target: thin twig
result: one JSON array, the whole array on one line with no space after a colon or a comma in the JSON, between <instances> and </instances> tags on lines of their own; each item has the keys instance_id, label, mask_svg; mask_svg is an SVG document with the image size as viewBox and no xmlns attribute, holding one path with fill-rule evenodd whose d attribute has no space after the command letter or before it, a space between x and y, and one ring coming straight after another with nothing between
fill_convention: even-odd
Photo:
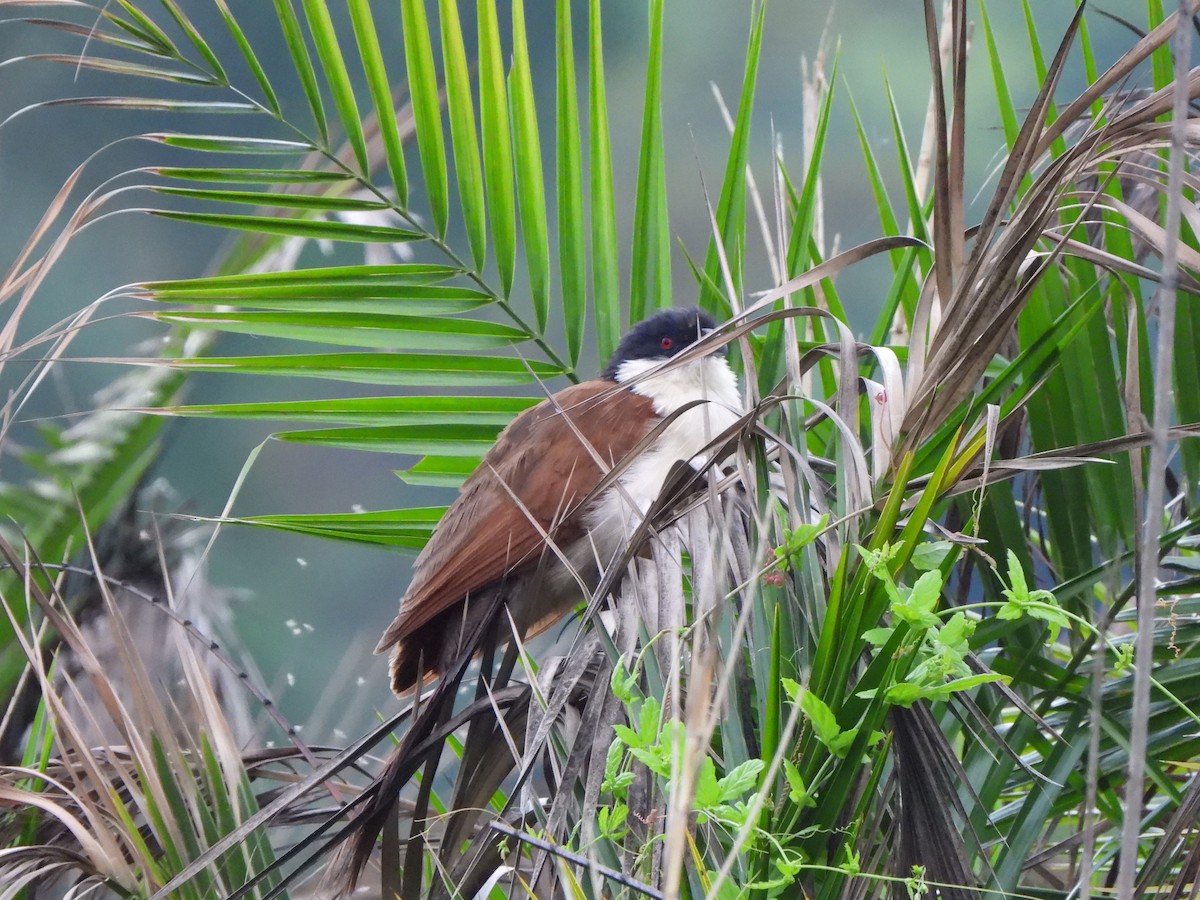
<instances>
[{"instance_id":1,"label":"thin twig","mask_svg":"<svg viewBox=\"0 0 1200 900\"><path fill-rule=\"evenodd\" d=\"M494 821L488 823L491 829L574 864L595 872L623 886L650 897L662 900L664 894L652 887L629 877L620 872L546 841L513 828L505 823Z\"/></svg>"}]
</instances>

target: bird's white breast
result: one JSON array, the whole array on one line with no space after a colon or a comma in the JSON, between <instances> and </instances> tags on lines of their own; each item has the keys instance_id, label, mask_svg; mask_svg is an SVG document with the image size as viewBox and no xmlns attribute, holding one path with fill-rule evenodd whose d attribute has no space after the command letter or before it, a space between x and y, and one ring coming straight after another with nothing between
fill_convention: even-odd
<instances>
[{"instance_id":1,"label":"bird's white breast","mask_svg":"<svg viewBox=\"0 0 1200 900\"><path fill-rule=\"evenodd\" d=\"M740 418L742 407L735 376L723 358L710 356L651 376L632 385L631 390L650 399L657 414L665 419L689 403L700 402L680 413L664 428L652 445L637 458L620 477L619 484L604 493L587 515L587 527L592 536L593 549L604 566L640 523L641 517L659 494L673 464L680 460L690 460L698 468L708 462L700 454L710 441ZM656 361L633 360L623 364L617 371L617 382L625 383L658 366Z\"/></svg>"}]
</instances>

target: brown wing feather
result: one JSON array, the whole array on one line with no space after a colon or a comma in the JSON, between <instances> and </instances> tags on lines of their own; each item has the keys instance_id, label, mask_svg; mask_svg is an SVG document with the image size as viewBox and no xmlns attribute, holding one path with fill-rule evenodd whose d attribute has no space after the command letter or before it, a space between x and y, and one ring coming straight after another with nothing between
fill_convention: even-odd
<instances>
[{"instance_id":1,"label":"brown wing feather","mask_svg":"<svg viewBox=\"0 0 1200 900\"><path fill-rule=\"evenodd\" d=\"M587 442L608 465L621 461L646 434L653 416L650 400L626 390L602 396L613 388L612 381L594 380L569 387L521 414L504 430L464 486L414 565L413 580L401 604L400 612L378 643L377 653L400 643L463 598L501 580L505 576L537 561L548 548L538 528L530 520L530 515L560 545L578 535L581 529L573 515L579 502L596 486L603 474L583 442Z\"/></svg>"}]
</instances>

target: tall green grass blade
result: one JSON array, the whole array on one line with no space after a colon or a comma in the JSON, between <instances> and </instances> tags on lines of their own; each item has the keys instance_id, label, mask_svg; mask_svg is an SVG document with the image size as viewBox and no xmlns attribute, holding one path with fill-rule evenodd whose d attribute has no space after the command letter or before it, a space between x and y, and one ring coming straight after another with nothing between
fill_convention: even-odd
<instances>
[{"instance_id":1,"label":"tall green grass blade","mask_svg":"<svg viewBox=\"0 0 1200 900\"><path fill-rule=\"evenodd\" d=\"M979 7L980 20L982 25L985 45L992 74L992 81L1007 145L1011 151L1016 141L1020 125L1003 66L1003 62L1000 53L986 8L986 3L981 0Z\"/></svg>"},{"instance_id":2,"label":"tall green grass blade","mask_svg":"<svg viewBox=\"0 0 1200 900\"><path fill-rule=\"evenodd\" d=\"M227 789L224 774L207 734L201 733L200 738L200 756L203 764L204 784L212 815L211 822L206 825L206 843L213 843L221 836L235 830L238 825L237 811ZM220 865L223 875L230 884L243 884L253 872L250 866L250 851L253 841L247 840L224 856ZM202 804L201 809L208 808Z\"/></svg>"},{"instance_id":3,"label":"tall green grass blade","mask_svg":"<svg viewBox=\"0 0 1200 900\"><path fill-rule=\"evenodd\" d=\"M568 360L573 367L578 361L582 347L587 308L587 270L583 199L582 142L574 61L574 43L569 0L556 0L557 131L556 152L557 213L560 286Z\"/></svg>"},{"instance_id":4,"label":"tall green grass blade","mask_svg":"<svg viewBox=\"0 0 1200 900\"><path fill-rule=\"evenodd\" d=\"M807 168L796 211L788 252L789 273L796 274L804 270L813 258L809 251L812 244L817 211L817 188L825 150L828 127L834 93L833 86L836 82L837 62L836 57L829 77L829 87L824 94L818 114Z\"/></svg>"},{"instance_id":5,"label":"tall green grass blade","mask_svg":"<svg viewBox=\"0 0 1200 900\"><path fill-rule=\"evenodd\" d=\"M1078 27L1079 44L1084 66L1084 73L1088 84L1093 84L1098 81L1100 73L1095 54L1095 50L1090 37L1090 30L1087 18L1081 18ZM1101 115L1104 105L1104 100L1103 96L1097 96L1092 105L1092 112L1097 117Z\"/></svg>"},{"instance_id":6,"label":"tall green grass blade","mask_svg":"<svg viewBox=\"0 0 1200 900\"><path fill-rule=\"evenodd\" d=\"M664 0L649 0L649 46L633 229L629 301L631 322L643 319L650 311L671 305L670 258L670 228L667 212L661 96Z\"/></svg>"},{"instance_id":7,"label":"tall green grass blade","mask_svg":"<svg viewBox=\"0 0 1200 900\"><path fill-rule=\"evenodd\" d=\"M880 223L881 233L887 235L902 233L900 224L896 217L887 188L873 149L867 136L866 131L857 106L852 97L847 90L847 100L855 124L855 128Z\"/></svg>"},{"instance_id":8,"label":"tall green grass blade","mask_svg":"<svg viewBox=\"0 0 1200 900\"><path fill-rule=\"evenodd\" d=\"M797 203L787 250L786 267L789 275L795 275L820 263L822 251L816 244L814 233L818 208L818 189L834 92L832 86L836 81L837 65L835 60L829 79L830 87L825 91L817 117L804 183ZM782 321L775 321L769 326L763 355L759 363L759 385L764 390L768 390L784 376L784 327ZM834 298L832 280L826 280L822 285L822 290L831 312L843 322L845 318ZM818 319L811 319L811 327L818 340L823 334L831 340L836 340L835 333ZM827 385L833 385L833 361L828 360L821 363L823 378ZM740 204L744 210L744 196ZM744 195L744 183L741 189Z\"/></svg>"},{"instance_id":9,"label":"tall green grass blade","mask_svg":"<svg viewBox=\"0 0 1200 900\"><path fill-rule=\"evenodd\" d=\"M928 230L928 219L921 199L917 191L916 178L911 156L904 134L901 118L890 83L886 87L890 117L893 130L899 171L909 214L909 225L912 235L927 244L931 242Z\"/></svg>"},{"instance_id":10,"label":"tall green grass blade","mask_svg":"<svg viewBox=\"0 0 1200 900\"><path fill-rule=\"evenodd\" d=\"M1171 48L1168 44L1164 43L1151 54L1151 67L1154 89L1161 89L1172 83L1174 79L1172 53ZM1161 24L1167 17L1164 5L1161 0L1146 0L1147 8L1147 21L1151 27Z\"/></svg>"},{"instance_id":11,"label":"tall green grass blade","mask_svg":"<svg viewBox=\"0 0 1200 900\"><path fill-rule=\"evenodd\" d=\"M173 830L182 840L182 847L178 848L189 860L197 858L202 850L185 792L186 777L176 770L159 736L151 734L149 743L158 787L166 801L166 808L158 811L165 821L169 818ZM195 887L202 891L209 891L220 894L224 892L212 867L202 872Z\"/></svg>"},{"instance_id":12,"label":"tall green grass blade","mask_svg":"<svg viewBox=\"0 0 1200 900\"><path fill-rule=\"evenodd\" d=\"M514 0L512 6L513 60L509 78L509 101L511 108L517 191L528 276L538 332L544 333L549 317L550 268L544 179L536 107L533 90L527 41L523 0Z\"/></svg>"},{"instance_id":13,"label":"tall green grass blade","mask_svg":"<svg viewBox=\"0 0 1200 900\"><path fill-rule=\"evenodd\" d=\"M407 72L423 178L435 230L439 237L445 237L448 220L448 178L438 85L424 0L401 0L403 35Z\"/></svg>"},{"instance_id":14,"label":"tall green grass blade","mask_svg":"<svg viewBox=\"0 0 1200 900\"><path fill-rule=\"evenodd\" d=\"M751 134L750 130L765 17L766 3L761 3L752 21L741 92L720 195L715 213L716 224L719 232L710 239L704 267L705 274L713 283L724 284L720 256L716 244L718 240L722 243L733 281L734 290L741 293L742 266L745 257L746 175ZM721 295L702 287L699 303L701 307L722 318L733 312ZM729 298L734 303L738 298Z\"/></svg>"},{"instance_id":15,"label":"tall green grass blade","mask_svg":"<svg viewBox=\"0 0 1200 900\"><path fill-rule=\"evenodd\" d=\"M328 82L343 130L354 153L361 174L369 176L369 164L366 145L354 92L333 23L325 0L301 0L324 75Z\"/></svg>"}]
</instances>

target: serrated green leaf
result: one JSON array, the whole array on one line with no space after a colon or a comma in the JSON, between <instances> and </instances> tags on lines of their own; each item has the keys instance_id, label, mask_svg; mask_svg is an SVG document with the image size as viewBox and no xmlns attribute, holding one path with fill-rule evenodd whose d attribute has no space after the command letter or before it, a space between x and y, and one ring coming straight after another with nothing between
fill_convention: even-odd
<instances>
[{"instance_id":1,"label":"serrated green leaf","mask_svg":"<svg viewBox=\"0 0 1200 900\"><path fill-rule=\"evenodd\" d=\"M694 794L694 809L699 810L711 809L723 801L722 792L716 776L715 765L711 757L706 756L702 761L698 772Z\"/></svg>"},{"instance_id":2,"label":"serrated green leaf","mask_svg":"<svg viewBox=\"0 0 1200 900\"><path fill-rule=\"evenodd\" d=\"M853 744L857 740L858 732L858 727L844 730L831 740L828 747L833 754L839 758L843 758L847 755Z\"/></svg>"},{"instance_id":3,"label":"serrated green leaf","mask_svg":"<svg viewBox=\"0 0 1200 900\"><path fill-rule=\"evenodd\" d=\"M887 702L893 704L909 708L915 702L927 696L929 689L921 685L904 682L890 686L885 695Z\"/></svg>"},{"instance_id":4,"label":"serrated green leaf","mask_svg":"<svg viewBox=\"0 0 1200 900\"><path fill-rule=\"evenodd\" d=\"M894 628L879 627L864 632L862 636L863 640L877 647L881 647L887 643L895 632Z\"/></svg>"},{"instance_id":5,"label":"serrated green leaf","mask_svg":"<svg viewBox=\"0 0 1200 900\"><path fill-rule=\"evenodd\" d=\"M724 777L719 780L720 798L722 802L728 802L739 798L748 791L755 789L758 783L759 777L766 764L762 759L748 759L728 771Z\"/></svg>"},{"instance_id":6,"label":"serrated green leaf","mask_svg":"<svg viewBox=\"0 0 1200 900\"><path fill-rule=\"evenodd\" d=\"M936 632L935 639L938 643L951 650L965 654L969 648L968 640L975 630L975 622L961 612L957 612Z\"/></svg>"},{"instance_id":7,"label":"serrated green leaf","mask_svg":"<svg viewBox=\"0 0 1200 900\"><path fill-rule=\"evenodd\" d=\"M947 557L954 550L954 545L947 541L936 541L932 542L922 542L914 549L910 560L912 565L919 570L928 571L939 569Z\"/></svg>"},{"instance_id":8,"label":"serrated green leaf","mask_svg":"<svg viewBox=\"0 0 1200 900\"><path fill-rule=\"evenodd\" d=\"M996 617L1003 620L1015 620L1023 618L1026 612L1025 608L1020 604L1011 601L1002 605L996 612Z\"/></svg>"},{"instance_id":9,"label":"serrated green leaf","mask_svg":"<svg viewBox=\"0 0 1200 900\"><path fill-rule=\"evenodd\" d=\"M661 713L661 705L656 697L650 696L644 700L639 711L638 733L646 740L659 733L659 721Z\"/></svg>"},{"instance_id":10,"label":"serrated green leaf","mask_svg":"<svg viewBox=\"0 0 1200 900\"><path fill-rule=\"evenodd\" d=\"M612 780L619 774L624 755L624 744L618 739L614 739L610 744L606 755L605 772L605 776L606 780Z\"/></svg>"},{"instance_id":11,"label":"serrated green leaf","mask_svg":"<svg viewBox=\"0 0 1200 900\"><path fill-rule=\"evenodd\" d=\"M841 729L831 709L815 694L809 690L804 690L800 697L800 704L802 710L812 724L818 741L828 748L833 749L833 743L841 733Z\"/></svg>"},{"instance_id":12,"label":"serrated green leaf","mask_svg":"<svg viewBox=\"0 0 1200 900\"><path fill-rule=\"evenodd\" d=\"M803 778L794 762L786 757L783 761L784 772L789 786L789 799L801 808L812 808L816 806L816 801L809 793Z\"/></svg>"},{"instance_id":13,"label":"serrated green leaf","mask_svg":"<svg viewBox=\"0 0 1200 900\"><path fill-rule=\"evenodd\" d=\"M983 684L1009 681L1006 677L997 673L981 673L949 681L942 685L941 689L948 693L967 690Z\"/></svg>"},{"instance_id":14,"label":"serrated green leaf","mask_svg":"<svg viewBox=\"0 0 1200 900\"><path fill-rule=\"evenodd\" d=\"M803 691L802 686L792 678L782 678L782 684L787 696L792 703L797 702Z\"/></svg>"},{"instance_id":15,"label":"serrated green leaf","mask_svg":"<svg viewBox=\"0 0 1200 900\"><path fill-rule=\"evenodd\" d=\"M1024 570L1020 560L1012 549L1007 549L1008 577L1011 592L1014 599L1023 600L1028 598L1029 592L1025 577Z\"/></svg>"},{"instance_id":16,"label":"serrated green leaf","mask_svg":"<svg viewBox=\"0 0 1200 900\"><path fill-rule=\"evenodd\" d=\"M939 571L926 571L915 583L907 600L908 605L921 612L930 612L936 608L940 595L943 580Z\"/></svg>"},{"instance_id":17,"label":"serrated green leaf","mask_svg":"<svg viewBox=\"0 0 1200 900\"><path fill-rule=\"evenodd\" d=\"M613 725L613 731L616 737L623 742L625 746L631 750L643 747L644 743L641 737L631 728L622 724L618 723Z\"/></svg>"}]
</instances>

